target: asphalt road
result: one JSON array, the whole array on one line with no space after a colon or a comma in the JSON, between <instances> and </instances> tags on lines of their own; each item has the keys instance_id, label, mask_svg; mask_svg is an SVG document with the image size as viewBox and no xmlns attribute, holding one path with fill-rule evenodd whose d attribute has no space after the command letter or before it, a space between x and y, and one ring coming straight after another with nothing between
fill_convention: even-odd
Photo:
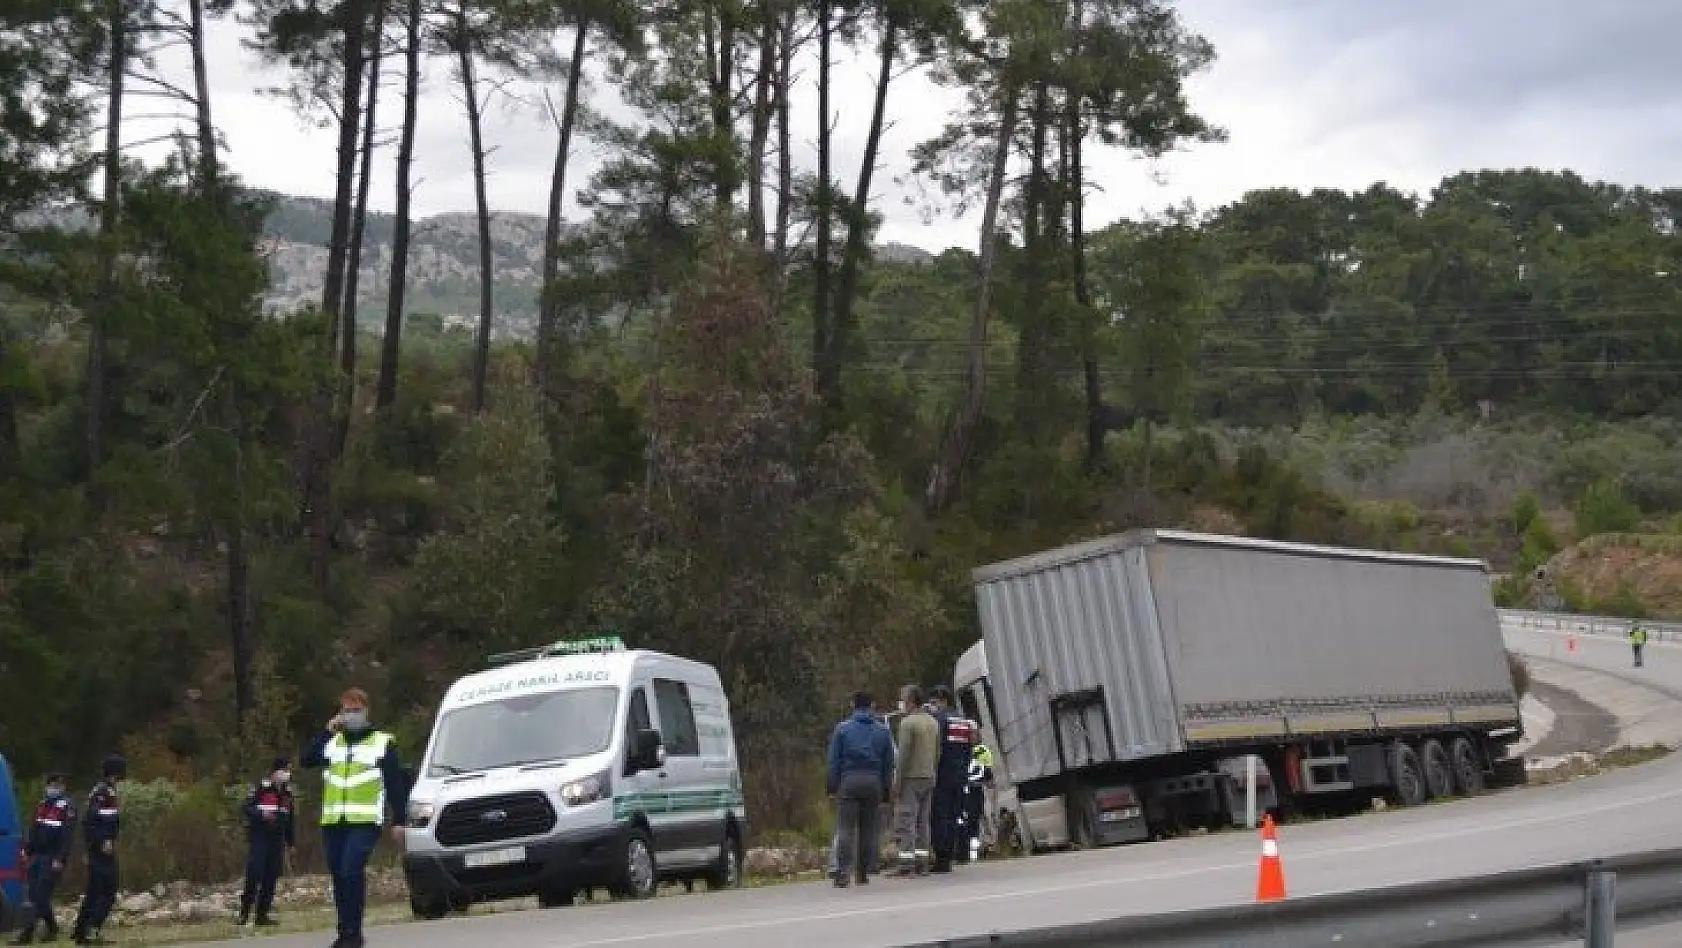
<instances>
[{"instance_id":1,"label":"asphalt road","mask_svg":"<svg viewBox=\"0 0 1682 948\"><path fill-rule=\"evenodd\" d=\"M1644 650L1644 667L1634 668L1632 651L1626 639L1619 635L1588 632L1592 626L1585 624L1578 631L1532 628L1507 624L1503 630L1508 646L1522 653L1605 672L1654 687L1682 700L1682 643L1649 642Z\"/></svg>"},{"instance_id":2,"label":"asphalt road","mask_svg":"<svg viewBox=\"0 0 1682 948\"><path fill-rule=\"evenodd\" d=\"M1253 897L1260 842L1249 832L1204 837L963 867L951 876L902 881L882 878L867 887L838 890L821 883L661 898L646 903L595 905L408 924L369 931L371 943L421 948L475 948L487 944L558 948L886 948L942 938L1246 902ZM1477 874L1682 845L1682 821L1670 818L1682 805L1682 757L1563 785L1282 828L1281 849L1290 895L1309 895ZM1507 630L1510 645L1628 676L1635 672L1682 694L1682 648L1649 648L1647 669L1632 670L1624 642L1580 636L1577 649L1568 654L1562 637L1526 630ZM331 934L262 938L264 948L325 944Z\"/></svg>"},{"instance_id":3,"label":"asphalt road","mask_svg":"<svg viewBox=\"0 0 1682 948\"><path fill-rule=\"evenodd\" d=\"M1253 896L1259 843L1249 832L970 866L950 876L904 881L881 879L866 888L840 890L818 883L655 899L649 903L590 906L418 923L370 931L371 942L419 948L476 948L487 943L570 948L633 946L640 948L882 948L947 937L1244 902ZM1667 817L1682 806L1682 759L1668 759L1566 785L1508 793L1442 805L1287 827L1281 833L1282 855L1291 895L1306 895L1474 874L1682 845L1682 822ZM331 938L318 935L263 938L264 948L317 945Z\"/></svg>"}]
</instances>

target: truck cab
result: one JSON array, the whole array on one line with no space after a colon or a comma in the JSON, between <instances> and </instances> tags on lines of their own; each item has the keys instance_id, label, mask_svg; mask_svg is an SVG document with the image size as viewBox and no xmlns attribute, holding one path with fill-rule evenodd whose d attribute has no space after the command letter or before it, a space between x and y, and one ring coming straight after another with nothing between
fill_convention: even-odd
<instances>
[{"instance_id":1,"label":"truck cab","mask_svg":"<svg viewBox=\"0 0 1682 948\"><path fill-rule=\"evenodd\" d=\"M1035 799L1024 798L1010 777L1008 749L999 744L998 716L990 684L985 641L978 641L961 655L954 668L955 693L962 713L979 724L982 742L993 749L995 794L992 818L1003 842L1007 833L1024 853L1059 849L1078 844L1084 845L1145 840L1152 836L1150 815L1146 811L1140 791L1149 789L1149 796L1207 796L1218 812L1232 813L1235 826L1246 807L1245 793L1253 760L1257 814L1277 807L1277 798L1267 766L1259 757L1221 758L1210 772L1156 781L1148 788L1124 784L1099 787L1082 796L1090 799L1091 819L1084 833L1070 825L1065 795L1053 795Z\"/></svg>"},{"instance_id":2,"label":"truck cab","mask_svg":"<svg viewBox=\"0 0 1682 948\"><path fill-rule=\"evenodd\" d=\"M25 842L25 830L17 802L11 768L5 756L0 754L0 933L10 932L18 925L25 897L24 872L22 849Z\"/></svg>"},{"instance_id":3,"label":"truck cab","mask_svg":"<svg viewBox=\"0 0 1682 948\"><path fill-rule=\"evenodd\" d=\"M983 743L993 750L994 803L995 811L989 815L999 832L999 846L1005 846L1008 837L1025 853L1068 845L1068 836L1060 800L1045 800L1022 803L1010 775L1006 757L998 740L997 722L988 677L985 643L979 640L959 657L954 670L954 689L960 712L977 722Z\"/></svg>"}]
</instances>

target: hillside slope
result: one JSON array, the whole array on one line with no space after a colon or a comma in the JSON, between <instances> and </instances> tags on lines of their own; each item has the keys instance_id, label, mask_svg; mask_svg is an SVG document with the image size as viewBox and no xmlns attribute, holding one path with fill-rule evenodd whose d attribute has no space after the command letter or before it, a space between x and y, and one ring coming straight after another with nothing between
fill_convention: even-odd
<instances>
[{"instance_id":1,"label":"hillside slope","mask_svg":"<svg viewBox=\"0 0 1682 948\"><path fill-rule=\"evenodd\" d=\"M1563 550L1550 561L1548 568L1568 600L1575 597L1597 604L1611 604L1630 597L1652 618L1682 618L1682 536L1659 534L1602 534L1590 537Z\"/></svg>"}]
</instances>

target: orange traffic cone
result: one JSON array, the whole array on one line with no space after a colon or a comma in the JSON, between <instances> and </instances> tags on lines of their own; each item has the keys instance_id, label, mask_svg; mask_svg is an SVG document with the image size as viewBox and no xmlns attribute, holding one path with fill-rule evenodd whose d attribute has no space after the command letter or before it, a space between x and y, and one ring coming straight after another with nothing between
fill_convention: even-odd
<instances>
[{"instance_id":1,"label":"orange traffic cone","mask_svg":"<svg viewBox=\"0 0 1682 948\"><path fill-rule=\"evenodd\" d=\"M1279 853L1275 824L1270 814L1264 816L1262 827L1262 855L1260 865L1257 892L1257 902L1263 902L1282 900L1286 898L1286 890L1282 864Z\"/></svg>"}]
</instances>

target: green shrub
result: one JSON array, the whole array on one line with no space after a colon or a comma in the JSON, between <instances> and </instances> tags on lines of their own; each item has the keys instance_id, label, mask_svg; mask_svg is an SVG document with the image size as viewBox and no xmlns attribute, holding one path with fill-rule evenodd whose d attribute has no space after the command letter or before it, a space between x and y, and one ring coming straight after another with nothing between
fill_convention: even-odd
<instances>
[{"instance_id":1,"label":"green shrub","mask_svg":"<svg viewBox=\"0 0 1682 948\"><path fill-rule=\"evenodd\" d=\"M1531 585L1527 574L1516 573L1499 578L1493 585L1492 592L1496 606L1503 608L1521 608L1531 593Z\"/></svg>"},{"instance_id":2,"label":"green shrub","mask_svg":"<svg viewBox=\"0 0 1682 948\"><path fill-rule=\"evenodd\" d=\"M1512 507L1511 516L1515 535L1522 537L1526 536L1534 523L1540 520L1541 506L1539 498L1533 490L1525 487L1515 499Z\"/></svg>"},{"instance_id":3,"label":"green shrub","mask_svg":"<svg viewBox=\"0 0 1682 948\"><path fill-rule=\"evenodd\" d=\"M1528 574L1536 568L1547 563L1559 550L1559 545L1547 523L1546 519L1539 516L1529 521L1522 535L1522 542L1519 561L1519 569Z\"/></svg>"},{"instance_id":4,"label":"green shrub","mask_svg":"<svg viewBox=\"0 0 1682 948\"><path fill-rule=\"evenodd\" d=\"M1651 614L1630 583L1624 579L1610 596L1594 600L1590 605L1590 611L1596 614L1633 619L1648 618Z\"/></svg>"},{"instance_id":5,"label":"green shrub","mask_svg":"<svg viewBox=\"0 0 1682 948\"><path fill-rule=\"evenodd\" d=\"M122 781L118 788L124 804L120 852L120 887L125 891L136 891L180 881L204 884L231 882L242 876L248 850L242 808L249 785L209 780L187 785L159 779L147 781ZM297 874L320 874L324 872L319 826L319 781L304 777L298 796L296 842L291 871ZM80 892L85 882L85 859L73 857L60 892ZM377 851L374 864L385 869L395 865L400 853L387 844Z\"/></svg>"},{"instance_id":6,"label":"green shrub","mask_svg":"<svg viewBox=\"0 0 1682 948\"><path fill-rule=\"evenodd\" d=\"M1506 653L1508 666L1515 690L1521 697L1528 693L1531 682L1530 673L1527 664L1523 658L1509 649Z\"/></svg>"},{"instance_id":7,"label":"green shrub","mask_svg":"<svg viewBox=\"0 0 1682 948\"><path fill-rule=\"evenodd\" d=\"M1640 511L1625 495L1619 483L1611 479L1603 479L1588 487L1579 498L1574 510L1577 531L1579 538L1605 533L1631 532L1640 521Z\"/></svg>"}]
</instances>

